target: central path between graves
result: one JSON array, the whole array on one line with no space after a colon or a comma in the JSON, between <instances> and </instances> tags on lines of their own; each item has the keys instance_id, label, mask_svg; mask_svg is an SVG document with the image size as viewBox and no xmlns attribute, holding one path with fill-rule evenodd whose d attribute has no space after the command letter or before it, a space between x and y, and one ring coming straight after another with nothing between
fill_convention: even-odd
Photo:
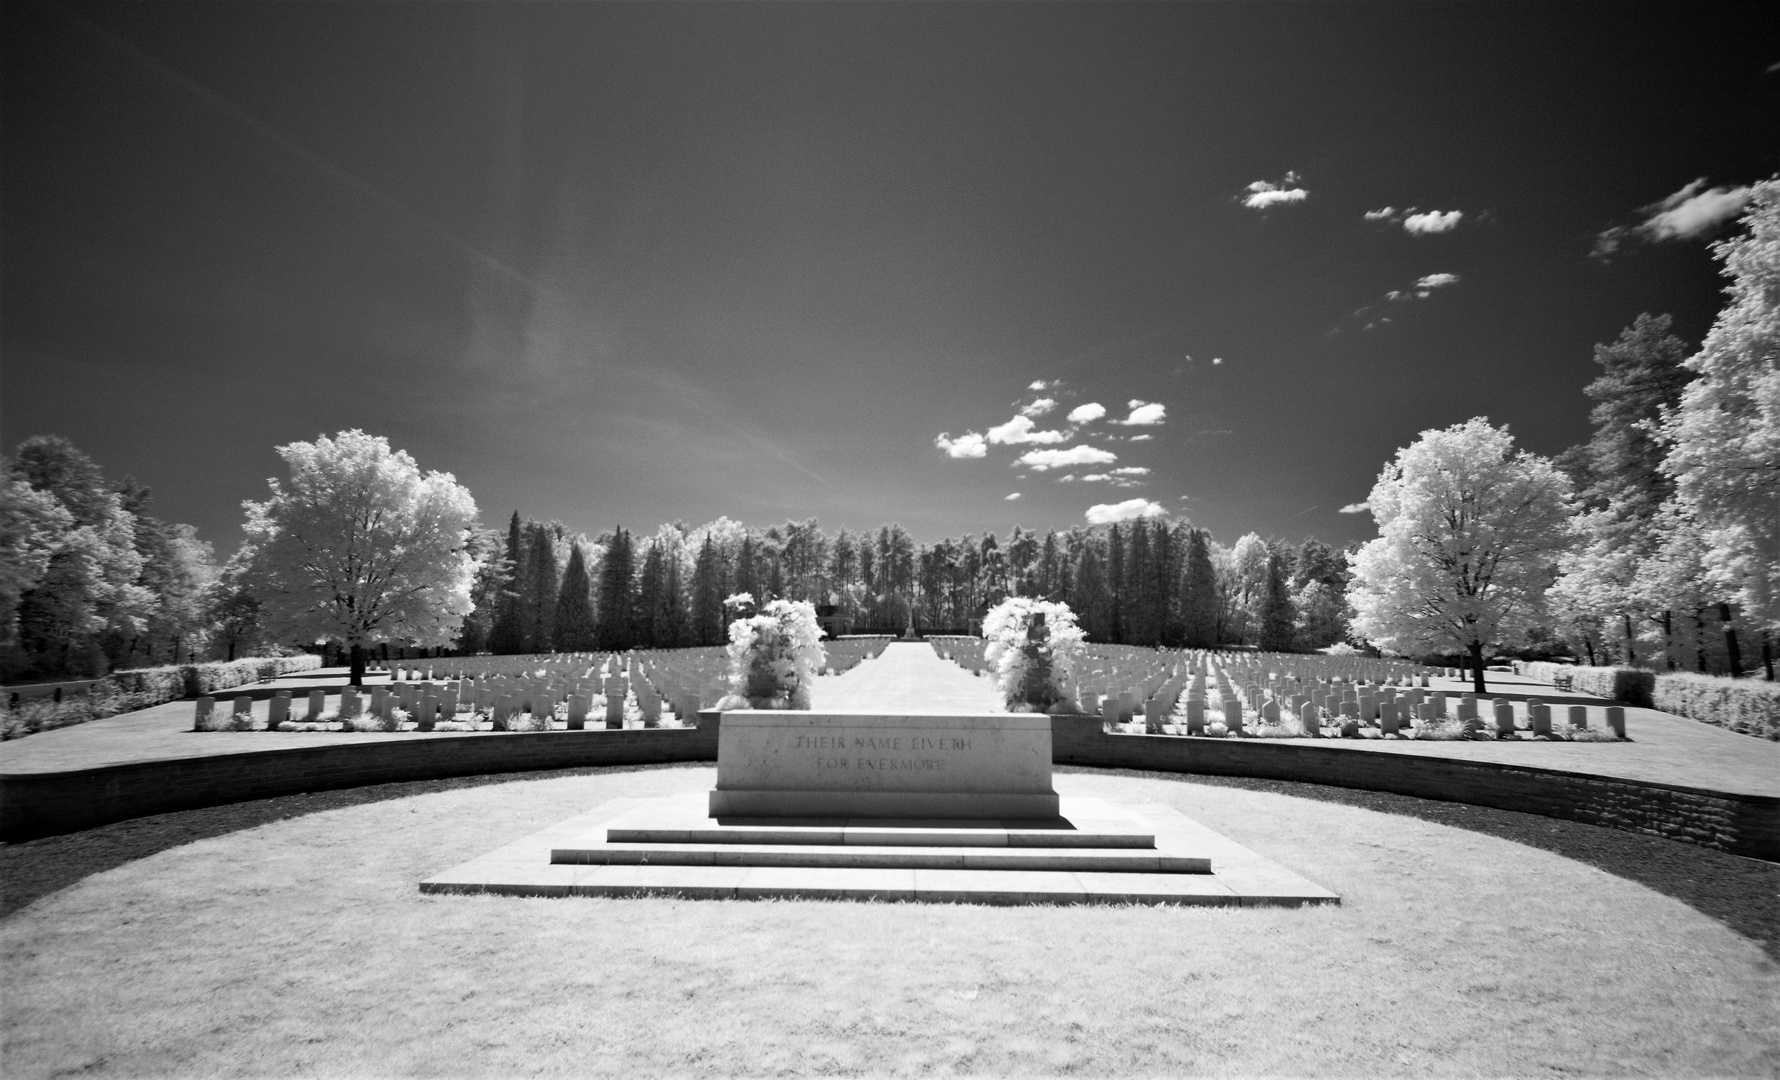
<instances>
[{"instance_id":1,"label":"central path between graves","mask_svg":"<svg viewBox=\"0 0 1780 1080\"><path fill-rule=\"evenodd\" d=\"M877 658L863 662L839 677L820 679L812 691L813 711L892 714L979 714L1002 711L990 678L974 676L953 662L941 658L927 642L891 642Z\"/></svg>"}]
</instances>

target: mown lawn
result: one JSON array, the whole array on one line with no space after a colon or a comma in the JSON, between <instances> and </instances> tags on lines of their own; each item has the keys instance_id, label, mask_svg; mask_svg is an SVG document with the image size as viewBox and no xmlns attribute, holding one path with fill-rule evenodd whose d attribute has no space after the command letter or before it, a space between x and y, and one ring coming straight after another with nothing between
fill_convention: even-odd
<instances>
[{"instance_id":1,"label":"mown lawn","mask_svg":"<svg viewBox=\"0 0 1780 1080\"><path fill-rule=\"evenodd\" d=\"M1488 835L1328 802L1188 782L1093 773L1059 774L1060 792L1172 805L1344 896L1338 909L1038 908L420 896L418 879L614 797L710 787L714 770L688 767L499 783L328 811L176 847L83 880L0 921L4 1039L0 1069L8 1078L63 1073L190 1075L969 1073L1392 1075L1771 1075L1780 1065L1780 972L1756 944L1675 900L1573 860Z\"/></svg>"}]
</instances>

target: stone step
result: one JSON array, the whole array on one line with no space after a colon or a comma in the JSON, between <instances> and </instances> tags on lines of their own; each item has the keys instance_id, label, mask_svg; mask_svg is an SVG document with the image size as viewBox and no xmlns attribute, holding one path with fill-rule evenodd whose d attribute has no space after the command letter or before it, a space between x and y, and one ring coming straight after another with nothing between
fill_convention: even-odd
<instances>
[{"instance_id":1,"label":"stone step","mask_svg":"<svg viewBox=\"0 0 1780 1080\"><path fill-rule=\"evenodd\" d=\"M854 845L916 847L1153 849L1156 843L1154 833L1135 830L1078 830L1066 825L1026 828L1013 822L1004 827L911 821L879 824L843 820L826 823L797 824L769 822L712 825L693 822L663 826L611 826L604 832L607 843L644 844L711 844L847 846Z\"/></svg>"},{"instance_id":2,"label":"stone step","mask_svg":"<svg viewBox=\"0 0 1780 1080\"><path fill-rule=\"evenodd\" d=\"M550 860L554 864L573 864L907 869L1104 871L1133 873L1210 874L1210 858L1161 853L1153 849L1046 848L776 844L640 844L619 842L587 847L553 847Z\"/></svg>"},{"instance_id":3,"label":"stone step","mask_svg":"<svg viewBox=\"0 0 1780 1080\"><path fill-rule=\"evenodd\" d=\"M421 882L422 893L486 893L510 896L547 897L586 896L633 898L672 896L689 899L774 899L891 901L1004 905L1129 903L1216 906L1292 906L1338 902L1338 898L1312 886L1302 889L1274 888L1259 896L1240 892L1212 875L1030 870L983 870L710 866L550 865L528 875L499 875L500 880L458 880L446 874Z\"/></svg>"}]
</instances>

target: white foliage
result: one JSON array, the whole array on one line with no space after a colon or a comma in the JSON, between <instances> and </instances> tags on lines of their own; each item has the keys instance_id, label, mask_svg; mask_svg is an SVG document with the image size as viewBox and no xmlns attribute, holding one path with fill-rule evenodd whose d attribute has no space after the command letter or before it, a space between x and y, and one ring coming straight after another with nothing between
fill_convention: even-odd
<instances>
[{"instance_id":1,"label":"white foliage","mask_svg":"<svg viewBox=\"0 0 1780 1080\"><path fill-rule=\"evenodd\" d=\"M292 473L287 484L271 479L272 497L263 502L246 502L246 531L254 553L248 580L271 633L314 641L337 637L352 645L404 639L421 646L450 644L473 605L469 594L477 563L466 547L478 514L473 498L450 474L422 473L408 453L392 450L385 439L355 430L277 448Z\"/></svg>"},{"instance_id":2,"label":"white foliage","mask_svg":"<svg viewBox=\"0 0 1780 1080\"><path fill-rule=\"evenodd\" d=\"M1009 711L1042 711L1066 699L1065 685L1082 653L1084 636L1067 604L1028 597L1009 597L985 614L983 629L985 661L993 666L998 690ZM1045 629L1042 638L1036 641L1030 636L1035 614L1044 616Z\"/></svg>"},{"instance_id":3,"label":"white foliage","mask_svg":"<svg viewBox=\"0 0 1780 1080\"><path fill-rule=\"evenodd\" d=\"M1360 548L1354 559L1349 599L1355 613L1354 632L1380 646L1404 654L1492 643L1529 626L1543 613L1543 599L1567 542L1568 481L1546 459L1514 450L1508 431L1480 418L1445 429L1427 431L1382 471L1368 499L1381 535Z\"/></svg>"},{"instance_id":4,"label":"white foliage","mask_svg":"<svg viewBox=\"0 0 1780 1080\"><path fill-rule=\"evenodd\" d=\"M827 660L820 639L822 634L813 605L805 601L774 600L765 605L758 614L730 622L728 652L731 695L718 705L720 709L810 709L810 689ZM726 606L751 607L753 599L744 592L726 599Z\"/></svg>"}]
</instances>

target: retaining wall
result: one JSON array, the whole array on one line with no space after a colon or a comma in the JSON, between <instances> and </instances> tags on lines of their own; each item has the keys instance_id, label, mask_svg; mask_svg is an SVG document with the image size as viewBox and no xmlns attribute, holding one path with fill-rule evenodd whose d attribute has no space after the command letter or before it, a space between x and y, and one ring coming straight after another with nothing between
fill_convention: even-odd
<instances>
[{"instance_id":1,"label":"retaining wall","mask_svg":"<svg viewBox=\"0 0 1780 1080\"><path fill-rule=\"evenodd\" d=\"M0 840L11 842L83 829L140 816L303 792L455 776L673 762L716 761L720 715L707 710L696 727L465 735L324 745L115 765L57 773L0 775ZM1195 774L1248 776L1374 790L1531 813L1659 836L1780 862L1780 799L1528 767L1372 751L1328 743L1108 734L1097 717L1053 717L1053 756L1055 763Z\"/></svg>"},{"instance_id":2,"label":"retaining wall","mask_svg":"<svg viewBox=\"0 0 1780 1080\"><path fill-rule=\"evenodd\" d=\"M1210 739L1107 733L1098 718L1054 717L1053 754L1055 763L1197 774L1259 777L1380 791L1523 812L1661 836L1771 861L1780 861L1780 799L1538 768L1374 751L1345 746L1334 740L1318 744L1281 740Z\"/></svg>"}]
</instances>

